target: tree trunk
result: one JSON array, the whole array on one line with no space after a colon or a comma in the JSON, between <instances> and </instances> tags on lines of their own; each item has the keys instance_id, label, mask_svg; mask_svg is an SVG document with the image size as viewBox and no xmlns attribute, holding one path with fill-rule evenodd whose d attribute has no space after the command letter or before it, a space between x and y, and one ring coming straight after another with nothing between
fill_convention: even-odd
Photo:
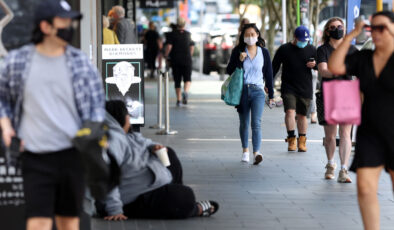
<instances>
[{"instance_id":1,"label":"tree trunk","mask_svg":"<svg viewBox=\"0 0 394 230\"><path fill-rule=\"evenodd\" d=\"M297 10L296 12L297 5L296 0L287 0L287 26L288 24L287 30L287 34L288 40L291 40L293 37L294 31L296 27L296 23L297 17L296 18Z\"/></svg>"},{"instance_id":2,"label":"tree trunk","mask_svg":"<svg viewBox=\"0 0 394 230\"><path fill-rule=\"evenodd\" d=\"M248 8L250 4L248 0L246 0L244 4L245 6L244 11L241 13L240 11L240 19L243 19L245 14L246 14Z\"/></svg>"}]
</instances>

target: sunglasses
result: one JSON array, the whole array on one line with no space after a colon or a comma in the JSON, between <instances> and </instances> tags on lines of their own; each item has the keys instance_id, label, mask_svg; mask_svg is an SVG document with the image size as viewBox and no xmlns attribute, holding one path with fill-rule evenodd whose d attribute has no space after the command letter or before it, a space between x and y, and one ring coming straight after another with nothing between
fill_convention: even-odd
<instances>
[{"instance_id":1,"label":"sunglasses","mask_svg":"<svg viewBox=\"0 0 394 230\"><path fill-rule=\"evenodd\" d=\"M340 30L344 28L342 25L334 26L336 25L331 25L330 27L329 25L329 30L333 30L332 31L336 29Z\"/></svg>"},{"instance_id":2,"label":"sunglasses","mask_svg":"<svg viewBox=\"0 0 394 230\"><path fill-rule=\"evenodd\" d=\"M385 29L387 29L389 28L385 25L370 25L372 26L367 26L370 28L371 32L378 32L382 33Z\"/></svg>"}]
</instances>

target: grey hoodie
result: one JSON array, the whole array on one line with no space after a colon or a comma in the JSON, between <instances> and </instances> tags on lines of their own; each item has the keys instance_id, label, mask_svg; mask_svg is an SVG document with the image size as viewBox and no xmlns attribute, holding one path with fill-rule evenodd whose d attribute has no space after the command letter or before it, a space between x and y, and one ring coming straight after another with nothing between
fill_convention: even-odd
<instances>
[{"instance_id":1,"label":"grey hoodie","mask_svg":"<svg viewBox=\"0 0 394 230\"><path fill-rule=\"evenodd\" d=\"M109 127L109 151L115 158L121 169L121 174L120 185L110 192L105 201L105 209L108 215L115 215L123 213L123 205L130 203L136 200L139 195L156 189L172 182L172 176L170 172L150 150L155 144L152 140L144 137L139 133L124 134L124 131L116 120L112 116L107 113L106 116L106 122Z\"/></svg>"}]
</instances>

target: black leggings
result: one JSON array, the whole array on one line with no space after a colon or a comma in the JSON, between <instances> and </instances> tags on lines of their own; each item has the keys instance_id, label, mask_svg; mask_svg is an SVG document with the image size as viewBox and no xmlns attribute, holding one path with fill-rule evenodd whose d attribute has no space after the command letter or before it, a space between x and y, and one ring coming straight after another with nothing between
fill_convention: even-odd
<instances>
[{"instance_id":1,"label":"black leggings","mask_svg":"<svg viewBox=\"0 0 394 230\"><path fill-rule=\"evenodd\" d=\"M141 195L133 202L123 206L124 214L129 217L138 218L167 219L182 219L195 216L198 214L198 209L193 191L190 187L183 185L182 176L182 166L174 150L168 147L168 153L171 164L168 168L172 174L173 180L171 184L168 184L154 190Z\"/></svg>"}]
</instances>

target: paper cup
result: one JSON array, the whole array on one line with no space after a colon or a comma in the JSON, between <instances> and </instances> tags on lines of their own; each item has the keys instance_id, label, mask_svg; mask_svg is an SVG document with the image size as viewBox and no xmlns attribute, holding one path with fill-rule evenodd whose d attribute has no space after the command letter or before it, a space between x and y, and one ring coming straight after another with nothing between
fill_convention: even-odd
<instances>
[{"instance_id":1,"label":"paper cup","mask_svg":"<svg viewBox=\"0 0 394 230\"><path fill-rule=\"evenodd\" d=\"M155 151L155 153L158 157L159 159L165 167L171 166L170 165L170 163L168 155L167 150L166 148L162 148L160 149Z\"/></svg>"}]
</instances>

